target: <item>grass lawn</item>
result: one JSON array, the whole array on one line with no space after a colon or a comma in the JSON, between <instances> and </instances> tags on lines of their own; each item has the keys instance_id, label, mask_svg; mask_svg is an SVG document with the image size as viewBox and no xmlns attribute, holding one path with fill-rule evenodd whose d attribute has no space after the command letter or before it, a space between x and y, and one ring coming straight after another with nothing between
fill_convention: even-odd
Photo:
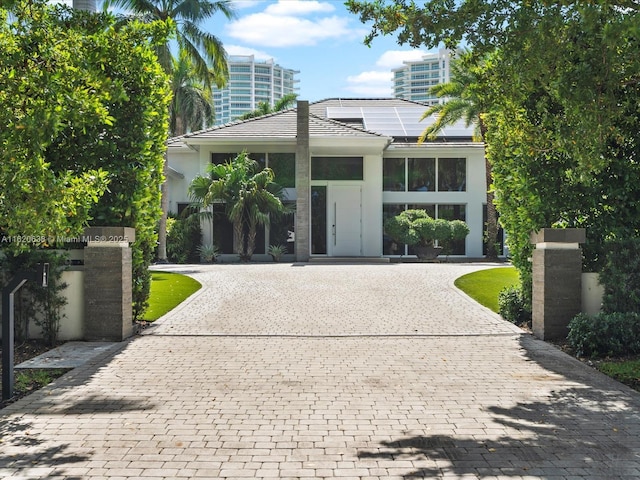
<instances>
[{"instance_id":1,"label":"grass lawn","mask_svg":"<svg viewBox=\"0 0 640 480\"><path fill-rule=\"evenodd\" d=\"M519 276L517 270L513 267L498 267L479 271L468 274L458 278L454 282L457 287L479 303L497 313L498 313L498 293L505 287L517 284L519 283Z\"/></svg>"},{"instance_id":2,"label":"grass lawn","mask_svg":"<svg viewBox=\"0 0 640 480\"><path fill-rule=\"evenodd\" d=\"M175 273L159 272L152 272L152 276L149 301L149 307L144 315L143 320L148 321L155 321L178 305L195 292L201 288L201 284L197 281L187 276Z\"/></svg>"},{"instance_id":3,"label":"grass lawn","mask_svg":"<svg viewBox=\"0 0 640 480\"><path fill-rule=\"evenodd\" d=\"M595 362L596 368L607 375L635 389L640 391L640 359L624 359L609 361Z\"/></svg>"}]
</instances>

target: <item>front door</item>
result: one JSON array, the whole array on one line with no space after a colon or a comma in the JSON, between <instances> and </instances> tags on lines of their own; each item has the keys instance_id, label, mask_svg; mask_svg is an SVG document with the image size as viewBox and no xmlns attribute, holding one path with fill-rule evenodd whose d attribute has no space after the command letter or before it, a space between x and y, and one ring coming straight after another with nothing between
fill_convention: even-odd
<instances>
[{"instance_id":1,"label":"front door","mask_svg":"<svg viewBox=\"0 0 640 480\"><path fill-rule=\"evenodd\" d=\"M328 249L330 256L362 256L361 197L361 185L329 185L327 208L327 217L329 221Z\"/></svg>"}]
</instances>

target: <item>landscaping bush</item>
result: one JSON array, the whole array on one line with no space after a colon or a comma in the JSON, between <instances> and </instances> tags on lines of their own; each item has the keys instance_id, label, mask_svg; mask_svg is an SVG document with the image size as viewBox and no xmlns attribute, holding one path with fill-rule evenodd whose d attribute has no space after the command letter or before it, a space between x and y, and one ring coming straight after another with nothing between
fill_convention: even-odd
<instances>
[{"instance_id":1,"label":"landscaping bush","mask_svg":"<svg viewBox=\"0 0 640 480\"><path fill-rule=\"evenodd\" d=\"M627 313L602 313L592 316L582 313L573 318L569 324L569 333L566 340L577 356L595 357L618 356L640 353L640 314L629 312Z\"/></svg>"},{"instance_id":2,"label":"landscaping bush","mask_svg":"<svg viewBox=\"0 0 640 480\"><path fill-rule=\"evenodd\" d=\"M175 263L200 263L200 255L198 248L202 242L202 234L200 226L200 221L197 215L191 215L185 218L182 217L178 218L170 216L167 220L167 257L170 262Z\"/></svg>"},{"instance_id":3,"label":"landscaping bush","mask_svg":"<svg viewBox=\"0 0 640 480\"><path fill-rule=\"evenodd\" d=\"M640 238L631 237L629 238L607 241L605 261L599 276L600 282L604 285L603 312L640 312Z\"/></svg>"},{"instance_id":4,"label":"landscaping bush","mask_svg":"<svg viewBox=\"0 0 640 480\"><path fill-rule=\"evenodd\" d=\"M523 294L522 287L518 285L514 285L512 286L506 287L499 292L498 297L499 314L506 320L518 325L522 325L531 321L531 311L527 308L526 301Z\"/></svg>"}]
</instances>

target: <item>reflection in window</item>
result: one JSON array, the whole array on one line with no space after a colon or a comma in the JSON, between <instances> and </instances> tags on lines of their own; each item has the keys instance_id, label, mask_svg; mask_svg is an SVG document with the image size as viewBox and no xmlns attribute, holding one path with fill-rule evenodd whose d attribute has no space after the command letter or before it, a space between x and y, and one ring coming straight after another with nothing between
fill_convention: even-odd
<instances>
[{"instance_id":1,"label":"reflection in window","mask_svg":"<svg viewBox=\"0 0 640 480\"><path fill-rule=\"evenodd\" d=\"M466 191L466 159L462 158L438 158L438 191Z\"/></svg>"},{"instance_id":2,"label":"reflection in window","mask_svg":"<svg viewBox=\"0 0 640 480\"><path fill-rule=\"evenodd\" d=\"M401 255L405 254L405 244L399 244L397 243L383 231L383 255ZM391 218L399 214L405 210L405 204L383 204L383 227L384 229L384 224L388 218Z\"/></svg>"},{"instance_id":3,"label":"reflection in window","mask_svg":"<svg viewBox=\"0 0 640 480\"><path fill-rule=\"evenodd\" d=\"M268 157L268 166L274 171L275 177L275 182L284 188L295 188L295 153L270 153Z\"/></svg>"},{"instance_id":4,"label":"reflection in window","mask_svg":"<svg viewBox=\"0 0 640 480\"><path fill-rule=\"evenodd\" d=\"M363 180L363 157L313 157L311 163L311 178L314 180Z\"/></svg>"},{"instance_id":5,"label":"reflection in window","mask_svg":"<svg viewBox=\"0 0 640 480\"><path fill-rule=\"evenodd\" d=\"M383 158L383 191L405 191L405 158Z\"/></svg>"},{"instance_id":6,"label":"reflection in window","mask_svg":"<svg viewBox=\"0 0 640 480\"><path fill-rule=\"evenodd\" d=\"M435 158L408 158L408 183L410 191L435 191Z\"/></svg>"},{"instance_id":7,"label":"reflection in window","mask_svg":"<svg viewBox=\"0 0 640 480\"><path fill-rule=\"evenodd\" d=\"M311 254L327 254L327 205L327 186L311 186L311 237L312 243Z\"/></svg>"},{"instance_id":8,"label":"reflection in window","mask_svg":"<svg viewBox=\"0 0 640 480\"><path fill-rule=\"evenodd\" d=\"M466 222L466 205L454 204L452 205L438 205L438 218L442 218L450 221L453 220L461 220ZM454 255L465 255L466 251L466 240L452 241L450 245L445 246L446 251L443 253Z\"/></svg>"}]
</instances>

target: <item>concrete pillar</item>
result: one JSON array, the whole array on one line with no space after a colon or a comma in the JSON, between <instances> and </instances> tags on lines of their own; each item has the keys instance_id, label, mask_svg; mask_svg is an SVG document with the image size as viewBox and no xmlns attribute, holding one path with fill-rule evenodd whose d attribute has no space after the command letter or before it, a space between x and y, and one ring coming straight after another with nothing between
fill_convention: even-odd
<instances>
[{"instance_id":1,"label":"concrete pillar","mask_svg":"<svg viewBox=\"0 0 640 480\"><path fill-rule=\"evenodd\" d=\"M311 215L310 210L310 159L309 136L309 105L308 101L297 101L297 134L296 149L295 172L296 199L295 246L296 261L305 262L309 260L310 256L310 219Z\"/></svg>"},{"instance_id":2,"label":"concrete pillar","mask_svg":"<svg viewBox=\"0 0 640 480\"><path fill-rule=\"evenodd\" d=\"M88 341L121 341L133 334L132 295L132 255L130 245L135 239L135 229L124 227L92 227L85 230L83 240L88 243L84 251L84 293L85 307L84 338Z\"/></svg>"},{"instance_id":3,"label":"concrete pillar","mask_svg":"<svg viewBox=\"0 0 640 480\"><path fill-rule=\"evenodd\" d=\"M534 336L544 340L566 338L570 320L581 311L581 297L582 253L579 244L585 242L586 236L585 229L557 229L545 228L531 235L531 241L536 246L533 252L533 266L532 319Z\"/></svg>"}]
</instances>

